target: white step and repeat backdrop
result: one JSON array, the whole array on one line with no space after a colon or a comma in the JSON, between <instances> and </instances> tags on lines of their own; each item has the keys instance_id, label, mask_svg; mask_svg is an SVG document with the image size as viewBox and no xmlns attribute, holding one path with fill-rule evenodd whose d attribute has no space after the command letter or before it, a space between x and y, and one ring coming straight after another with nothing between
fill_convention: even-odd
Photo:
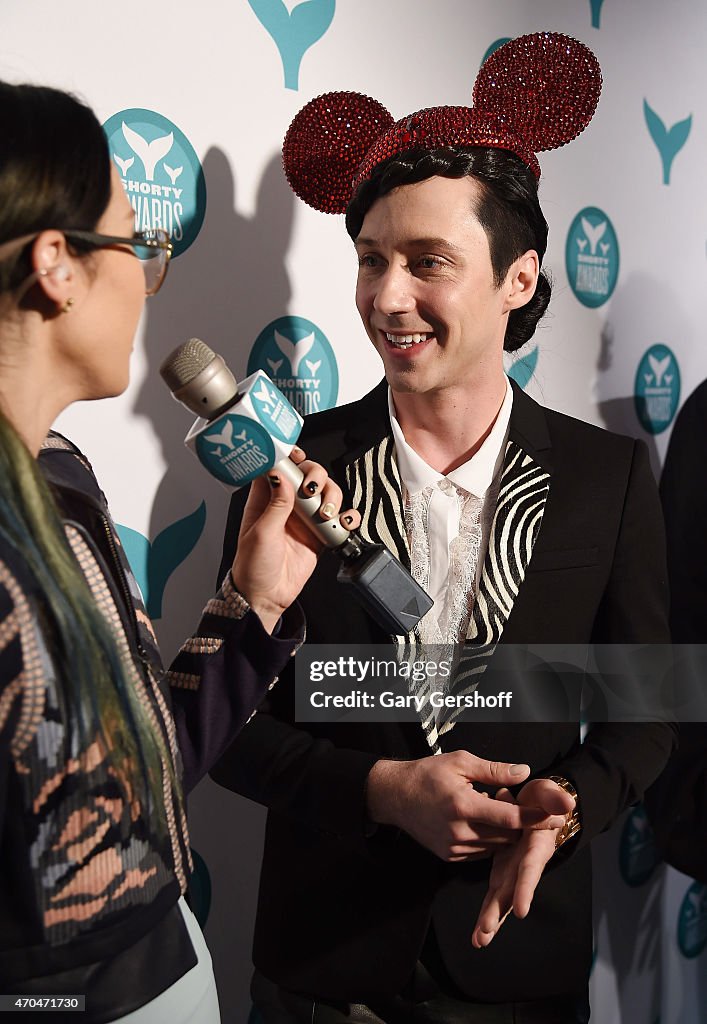
<instances>
[{"instance_id":1,"label":"white step and repeat backdrop","mask_svg":"<svg viewBox=\"0 0 707 1024\"><path fill-rule=\"evenodd\" d=\"M162 225L174 233L176 252L166 289L148 305L136 342L131 389L119 399L72 410L58 424L89 454L109 498L168 656L190 631L215 581L228 496L204 476L180 442L190 421L163 388L156 369L171 348L195 334L223 353L237 375L262 365L305 413L356 399L377 382L381 369L353 309L355 260L340 218L319 215L294 199L282 176L279 150L284 131L303 102L328 89L354 89L377 97L397 117L427 105L467 103L480 62L493 44L524 32L551 29L575 36L595 49L604 71L604 92L592 126L568 148L542 155L541 201L551 228L547 261L556 285L550 315L511 371L530 393L548 405L647 441L658 474L677 409L707 373L703 308L707 227L704 187L707 164L707 9L701 0L436 0L210 0L108 5L90 0L2 0L0 74L9 80L51 84L80 94L95 107L141 227ZM601 1024L702 1024L707 1018L707 888L657 863L644 814L637 808L597 843L596 958L592 980L594 1019ZM200 858L194 893L214 954L225 1022L244 1024L249 1014L250 945L264 812L206 781L189 802L194 844Z\"/></svg>"}]
</instances>

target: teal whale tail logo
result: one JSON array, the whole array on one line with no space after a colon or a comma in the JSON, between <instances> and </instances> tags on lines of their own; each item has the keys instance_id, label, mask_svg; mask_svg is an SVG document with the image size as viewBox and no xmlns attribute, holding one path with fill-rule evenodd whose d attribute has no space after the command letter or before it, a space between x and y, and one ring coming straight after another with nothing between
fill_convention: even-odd
<instances>
[{"instance_id":1,"label":"teal whale tail logo","mask_svg":"<svg viewBox=\"0 0 707 1024\"><path fill-rule=\"evenodd\" d=\"M527 386L535 371L537 365L539 352L537 346L526 355L515 360L507 370L507 375L511 378L524 390Z\"/></svg>"},{"instance_id":2,"label":"teal whale tail logo","mask_svg":"<svg viewBox=\"0 0 707 1024\"><path fill-rule=\"evenodd\" d=\"M604 0L590 0L591 13L592 19L591 23L593 28L600 29L600 23L601 11Z\"/></svg>"},{"instance_id":3,"label":"teal whale tail logo","mask_svg":"<svg viewBox=\"0 0 707 1024\"><path fill-rule=\"evenodd\" d=\"M247 0L261 23L277 45L283 64L285 88L298 90L300 65L305 52L323 36L331 24L335 11L335 0L305 0L299 3L293 0Z\"/></svg>"},{"instance_id":4,"label":"teal whale tail logo","mask_svg":"<svg viewBox=\"0 0 707 1024\"><path fill-rule=\"evenodd\" d=\"M511 41L511 37L500 37L490 44L483 56L481 61L481 65L498 49L505 44Z\"/></svg>"},{"instance_id":5,"label":"teal whale tail logo","mask_svg":"<svg viewBox=\"0 0 707 1024\"><path fill-rule=\"evenodd\" d=\"M168 155L174 144L174 136L173 132L149 142L124 122L121 127L124 139L143 164L146 180L153 183L155 174L155 168L160 159Z\"/></svg>"},{"instance_id":6,"label":"teal whale tail logo","mask_svg":"<svg viewBox=\"0 0 707 1024\"><path fill-rule=\"evenodd\" d=\"M203 500L199 507L188 516L171 524L158 534L152 543L139 532L118 524L117 528L123 547L144 599L148 615L154 620L161 618L163 594L168 580L175 570L190 554L202 534L206 520L206 507Z\"/></svg>"},{"instance_id":7,"label":"teal whale tail logo","mask_svg":"<svg viewBox=\"0 0 707 1024\"><path fill-rule=\"evenodd\" d=\"M685 145L691 130L692 116L676 123L668 130L661 119L644 99L644 115L649 132L660 154L663 167L663 183L667 185L670 181L672 163L676 155Z\"/></svg>"}]
</instances>

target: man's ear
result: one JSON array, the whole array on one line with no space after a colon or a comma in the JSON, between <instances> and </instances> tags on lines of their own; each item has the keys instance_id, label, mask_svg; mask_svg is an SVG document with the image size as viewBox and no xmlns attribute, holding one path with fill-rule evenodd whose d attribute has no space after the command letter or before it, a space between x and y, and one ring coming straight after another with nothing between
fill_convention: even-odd
<instances>
[{"instance_id":1,"label":"man's ear","mask_svg":"<svg viewBox=\"0 0 707 1024\"><path fill-rule=\"evenodd\" d=\"M519 308L527 304L534 295L540 271L540 260L536 250L528 250L514 261L509 269L504 286L506 290L506 298L504 306L504 312Z\"/></svg>"},{"instance_id":2,"label":"man's ear","mask_svg":"<svg viewBox=\"0 0 707 1024\"><path fill-rule=\"evenodd\" d=\"M34 242L31 253L31 262L37 283L49 300L61 307L65 304L71 293L75 275L75 260L69 253L64 235L57 230L48 230L41 233Z\"/></svg>"}]
</instances>

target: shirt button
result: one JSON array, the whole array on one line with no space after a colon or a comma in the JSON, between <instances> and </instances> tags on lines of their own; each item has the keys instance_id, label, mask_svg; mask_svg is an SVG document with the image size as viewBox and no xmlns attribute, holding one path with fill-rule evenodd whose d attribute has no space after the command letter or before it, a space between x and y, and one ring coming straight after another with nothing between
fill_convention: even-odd
<instances>
[{"instance_id":1,"label":"shirt button","mask_svg":"<svg viewBox=\"0 0 707 1024\"><path fill-rule=\"evenodd\" d=\"M453 486L451 482L448 479L444 479L439 482L439 487L443 492L447 493L451 490Z\"/></svg>"}]
</instances>

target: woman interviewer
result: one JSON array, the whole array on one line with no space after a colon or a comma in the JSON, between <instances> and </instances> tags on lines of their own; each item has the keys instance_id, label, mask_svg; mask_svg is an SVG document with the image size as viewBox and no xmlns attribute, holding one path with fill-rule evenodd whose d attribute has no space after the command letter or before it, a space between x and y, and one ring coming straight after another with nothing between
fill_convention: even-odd
<instances>
[{"instance_id":1,"label":"woman interviewer","mask_svg":"<svg viewBox=\"0 0 707 1024\"><path fill-rule=\"evenodd\" d=\"M244 724L301 639L303 627L298 609L287 610L315 566L317 544L292 516L293 493L286 481L255 482L232 573L207 606L197 634L185 643L169 673L163 671L152 631L99 487L83 454L50 428L56 416L74 401L117 395L126 388L134 334L146 295L158 290L168 265L169 239L159 231L134 236L134 214L110 159L102 129L90 109L56 89L0 84L0 865L0 991L28 996L86 995L86 1011L68 1017L89 1024L112 1021L212 1024L220 1019L210 959L198 926L183 899L191 867L183 795L194 785ZM306 462L305 476L337 510L342 495L320 467Z\"/></svg>"}]
</instances>

